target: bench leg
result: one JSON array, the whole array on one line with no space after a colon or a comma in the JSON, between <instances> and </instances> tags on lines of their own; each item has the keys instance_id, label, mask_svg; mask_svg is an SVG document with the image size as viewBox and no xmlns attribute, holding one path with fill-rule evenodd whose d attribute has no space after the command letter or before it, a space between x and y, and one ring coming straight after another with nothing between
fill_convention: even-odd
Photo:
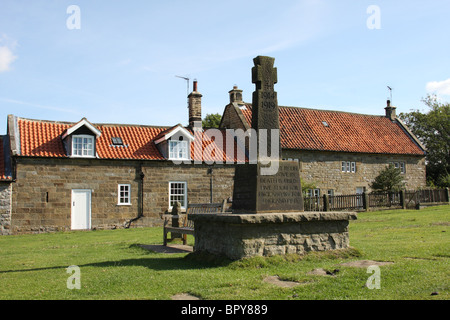
<instances>
[{"instance_id":1,"label":"bench leg","mask_svg":"<svg viewBox=\"0 0 450 320\"><path fill-rule=\"evenodd\" d=\"M183 234L182 239L183 237L183 245L187 245L187 234Z\"/></svg>"},{"instance_id":2,"label":"bench leg","mask_svg":"<svg viewBox=\"0 0 450 320\"><path fill-rule=\"evenodd\" d=\"M164 229L163 234L164 232L163 238L163 242L164 246L167 246L167 236L168 232Z\"/></svg>"}]
</instances>

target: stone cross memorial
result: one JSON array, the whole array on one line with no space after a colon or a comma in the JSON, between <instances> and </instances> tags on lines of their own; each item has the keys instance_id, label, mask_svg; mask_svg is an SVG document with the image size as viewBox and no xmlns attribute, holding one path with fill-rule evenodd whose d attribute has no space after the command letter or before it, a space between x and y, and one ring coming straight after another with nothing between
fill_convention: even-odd
<instances>
[{"instance_id":1,"label":"stone cross memorial","mask_svg":"<svg viewBox=\"0 0 450 320\"><path fill-rule=\"evenodd\" d=\"M280 161L281 154L279 128L279 115L277 97L274 86L277 82L277 69L273 67L275 58L259 56L254 59L255 65L252 69L252 82L257 86L253 95L251 140L257 134L258 159L249 159L248 163L236 165L233 195L232 213L202 214L190 214L188 218L194 221L195 251L237 259L254 256L265 256L289 254L302 254L308 251L330 250L347 248L349 244L348 228L349 220L356 219L356 213L342 212L304 212L298 163L293 161Z\"/></svg>"},{"instance_id":2,"label":"stone cross memorial","mask_svg":"<svg viewBox=\"0 0 450 320\"><path fill-rule=\"evenodd\" d=\"M298 163L291 161L280 161L281 153L279 128L279 112L277 98L277 94L274 90L274 86L277 82L277 69L273 67L275 58L259 56L254 59L255 65L252 69L252 82L255 83L256 89L253 94L252 113L252 127L256 132L258 144L258 152L257 163L236 166L233 199L233 212L238 213L242 212L251 213L274 212L296 212L303 211L303 202Z\"/></svg>"}]
</instances>

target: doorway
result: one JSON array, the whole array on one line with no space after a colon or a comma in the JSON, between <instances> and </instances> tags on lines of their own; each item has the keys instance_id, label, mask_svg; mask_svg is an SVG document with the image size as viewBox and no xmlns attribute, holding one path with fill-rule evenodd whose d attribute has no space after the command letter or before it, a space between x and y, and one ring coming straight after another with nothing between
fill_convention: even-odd
<instances>
[{"instance_id":1,"label":"doorway","mask_svg":"<svg viewBox=\"0 0 450 320\"><path fill-rule=\"evenodd\" d=\"M86 230L91 228L91 190L79 189L72 190L71 205L71 230Z\"/></svg>"}]
</instances>

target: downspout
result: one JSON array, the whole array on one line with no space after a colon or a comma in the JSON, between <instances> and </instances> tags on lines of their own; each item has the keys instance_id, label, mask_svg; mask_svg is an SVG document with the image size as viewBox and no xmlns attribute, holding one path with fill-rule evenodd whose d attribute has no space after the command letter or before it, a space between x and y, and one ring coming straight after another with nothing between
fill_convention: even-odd
<instances>
[{"instance_id":1,"label":"downspout","mask_svg":"<svg viewBox=\"0 0 450 320\"><path fill-rule=\"evenodd\" d=\"M210 203L213 203L213 167L209 167L207 172L210 176Z\"/></svg>"},{"instance_id":2,"label":"downspout","mask_svg":"<svg viewBox=\"0 0 450 320\"><path fill-rule=\"evenodd\" d=\"M144 195L144 181L145 175L143 172L142 167L142 163L140 163L139 166L139 181L138 192L139 196L138 203L138 213L137 217L133 218L126 223L125 227L126 229L130 228L131 224L132 223L137 220L143 217Z\"/></svg>"}]
</instances>

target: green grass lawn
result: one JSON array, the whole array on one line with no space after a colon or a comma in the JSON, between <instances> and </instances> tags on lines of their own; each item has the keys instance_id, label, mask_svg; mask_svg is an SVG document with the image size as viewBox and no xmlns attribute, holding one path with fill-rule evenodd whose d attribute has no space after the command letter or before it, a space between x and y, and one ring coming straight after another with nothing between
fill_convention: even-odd
<instances>
[{"instance_id":1,"label":"green grass lawn","mask_svg":"<svg viewBox=\"0 0 450 320\"><path fill-rule=\"evenodd\" d=\"M450 206L438 206L417 211L403 210L359 213L358 220L350 222L350 242L352 250L319 253L314 252L301 257L295 256L262 258L258 257L233 262L225 261L210 261L180 254L168 254L156 253L140 248L137 244L162 244L162 228L154 228L43 234L0 237L0 299L169 299L177 293L189 293L204 299L281 299L285 300L308 299L449 299L450 265ZM394 263L380 267L380 289L370 289L364 284L373 273L367 273L367 268L344 267L339 264L356 260L390 261ZM66 268L73 265L79 266L81 274L81 289L67 289L68 274ZM282 288L264 281L265 277L275 275L285 280L301 282L299 286L292 288ZM319 268L332 271L339 268L335 276L308 275L308 271ZM188 240L193 244L193 237Z\"/></svg>"}]
</instances>

